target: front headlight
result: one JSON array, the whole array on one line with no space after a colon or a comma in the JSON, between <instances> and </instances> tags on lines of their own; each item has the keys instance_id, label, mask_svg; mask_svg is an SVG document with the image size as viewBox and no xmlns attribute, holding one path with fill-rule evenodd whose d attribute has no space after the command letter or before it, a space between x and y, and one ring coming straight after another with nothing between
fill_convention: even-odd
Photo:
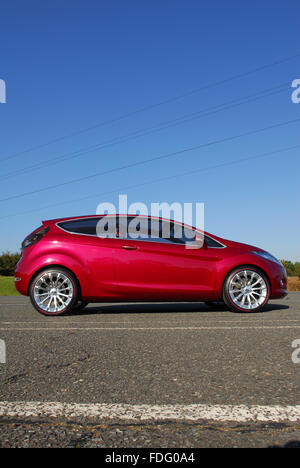
<instances>
[{"instance_id":1,"label":"front headlight","mask_svg":"<svg viewBox=\"0 0 300 468\"><path fill-rule=\"evenodd\" d=\"M274 262L282 266L282 263L275 257L271 254L267 252L261 251L250 251L253 253L261 257Z\"/></svg>"}]
</instances>

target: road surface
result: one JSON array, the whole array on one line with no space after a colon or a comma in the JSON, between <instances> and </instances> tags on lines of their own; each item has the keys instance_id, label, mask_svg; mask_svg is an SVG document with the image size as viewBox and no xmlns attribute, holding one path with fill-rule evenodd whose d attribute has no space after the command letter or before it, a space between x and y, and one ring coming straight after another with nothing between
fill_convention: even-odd
<instances>
[{"instance_id":1,"label":"road surface","mask_svg":"<svg viewBox=\"0 0 300 468\"><path fill-rule=\"evenodd\" d=\"M74 315L59 317L44 317L35 312L26 297L0 297L0 338L6 344L6 363L0 364L0 447L242 447L300 446L300 365L292 361L293 342L300 339L300 293L290 293L287 298L271 302L262 314L236 314L223 309L211 310L203 303L165 304L95 304Z\"/></svg>"}]
</instances>

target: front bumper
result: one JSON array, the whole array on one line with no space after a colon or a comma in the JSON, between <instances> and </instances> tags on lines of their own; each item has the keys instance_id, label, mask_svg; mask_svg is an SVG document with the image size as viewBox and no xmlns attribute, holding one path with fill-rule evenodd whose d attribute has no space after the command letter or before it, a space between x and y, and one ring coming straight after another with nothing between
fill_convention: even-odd
<instances>
[{"instance_id":1,"label":"front bumper","mask_svg":"<svg viewBox=\"0 0 300 468\"><path fill-rule=\"evenodd\" d=\"M270 275L271 285L271 299L279 299L284 297L288 294L287 285L287 276L286 271L283 265L277 264L279 265L276 264L272 265L272 274Z\"/></svg>"}]
</instances>

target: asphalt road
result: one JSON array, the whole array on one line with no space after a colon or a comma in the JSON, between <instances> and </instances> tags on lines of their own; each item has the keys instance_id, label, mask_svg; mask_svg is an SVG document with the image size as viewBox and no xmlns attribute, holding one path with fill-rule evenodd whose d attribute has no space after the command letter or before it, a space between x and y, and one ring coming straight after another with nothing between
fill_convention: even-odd
<instances>
[{"instance_id":1,"label":"asphalt road","mask_svg":"<svg viewBox=\"0 0 300 468\"><path fill-rule=\"evenodd\" d=\"M45 318L34 311L26 297L0 297L0 339L6 342L7 363L0 365L0 402L53 402L81 404L130 405L168 405L176 411L179 405L225 405L253 407L253 405L294 407L300 404L300 365L292 362L292 342L300 337L300 293L290 293L287 298L271 302L262 314L235 314L225 310L210 310L203 304L96 304L75 315ZM300 421L279 421L274 417L267 421L218 421L213 418L200 421L176 419L167 420L123 421L116 419L90 420L83 415L70 417L63 414L53 417L38 413L30 416L8 414L0 416L0 447L190 447L241 447L300 446Z\"/></svg>"}]
</instances>

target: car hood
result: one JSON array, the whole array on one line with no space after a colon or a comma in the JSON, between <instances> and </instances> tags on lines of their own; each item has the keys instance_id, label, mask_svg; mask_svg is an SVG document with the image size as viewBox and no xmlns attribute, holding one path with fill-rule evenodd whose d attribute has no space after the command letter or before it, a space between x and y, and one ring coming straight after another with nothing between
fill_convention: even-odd
<instances>
[{"instance_id":1,"label":"car hood","mask_svg":"<svg viewBox=\"0 0 300 468\"><path fill-rule=\"evenodd\" d=\"M232 248L241 250L246 251L252 251L265 252L264 250L255 246L244 243L237 242L229 240L225 240L223 241L225 245Z\"/></svg>"}]
</instances>

